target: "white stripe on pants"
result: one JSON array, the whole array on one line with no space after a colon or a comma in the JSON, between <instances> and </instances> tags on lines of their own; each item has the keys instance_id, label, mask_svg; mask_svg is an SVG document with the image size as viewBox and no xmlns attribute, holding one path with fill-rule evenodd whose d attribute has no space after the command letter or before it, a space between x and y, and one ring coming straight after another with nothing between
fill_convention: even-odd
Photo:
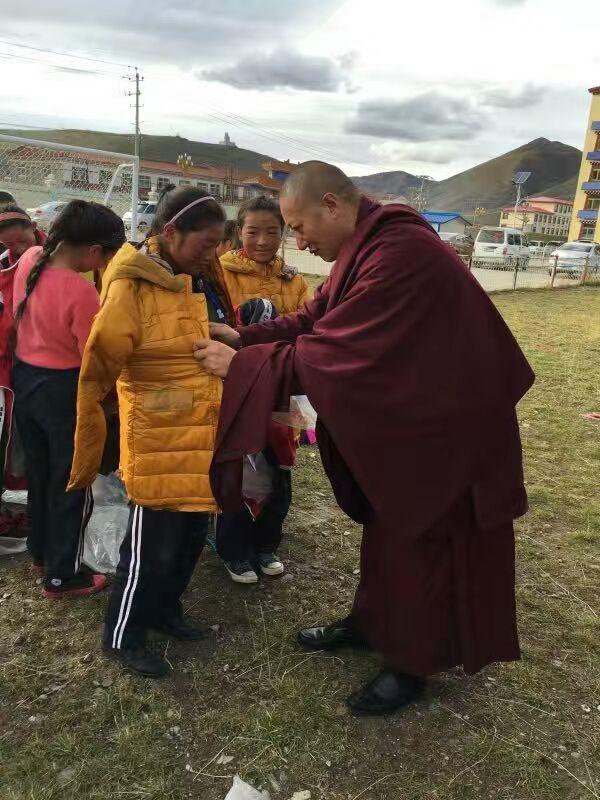
<instances>
[{"instance_id":1,"label":"white stripe on pants","mask_svg":"<svg viewBox=\"0 0 600 800\"><path fill-rule=\"evenodd\" d=\"M120 649L125 628L130 614L131 608L139 577L141 557L141 541L143 518L143 508L139 506L135 506L132 526L131 547L131 557L129 567L127 583L123 594L117 622L114 628L112 646L115 649Z\"/></svg>"}]
</instances>

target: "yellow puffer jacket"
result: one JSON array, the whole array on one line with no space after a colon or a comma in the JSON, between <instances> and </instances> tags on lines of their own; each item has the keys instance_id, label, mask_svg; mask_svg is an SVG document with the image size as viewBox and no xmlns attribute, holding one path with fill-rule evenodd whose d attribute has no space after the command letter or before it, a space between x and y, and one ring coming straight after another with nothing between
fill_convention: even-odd
<instances>
[{"instance_id":1,"label":"yellow puffer jacket","mask_svg":"<svg viewBox=\"0 0 600 800\"><path fill-rule=\"evenodd\" d=\"M210 489L208 473L214 446L222 389L221 380L207 374L193 357L193 343L200 338L208 338L208 311L204 295L192 293L191 276L174 274L155 260L126 243L115 256L103 277L102 306L96 318L84 353L79 385L74 459L69 489L86 487L94 481L100 464L106 437L106 423L101 403L117 382L120 415L121 469L129 497L135 503L144 507L184 511L216 511L216 506Z\"/></svg>"},{"instance_id":2,"label":"yellow puffer jacket","mask_svg":"<svg viewBox=\"0 0 600 800\"><path fill-rule=\"evenodd\" d=\"M301 275L287 271L281 258L277 256L266 268L249 259L243 252L234 250L223 255L220 259L226 285L233 305L237 306L252 298L262 298L271 300L279 314L286 314L301 310L309 296L309 286Z\"/></svg>"}]
</instances>

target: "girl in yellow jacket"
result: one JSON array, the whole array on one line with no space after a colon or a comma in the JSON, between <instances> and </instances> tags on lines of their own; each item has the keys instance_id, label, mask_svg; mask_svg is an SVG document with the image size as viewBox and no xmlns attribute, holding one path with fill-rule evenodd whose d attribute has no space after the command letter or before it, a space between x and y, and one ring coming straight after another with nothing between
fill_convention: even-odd
<instances>
[{"instance_id":1,"label":"girl in yellow jacket","mask_svg":"<svg viewBox=\"0 0 600 800\"><path fill-rule=\"evenodd\" d=\"M228 291L234 306L243 306L243 312L248 312L250 300L262 307L261 300L272 306L278 314L287 314L300 310L308 298L308 284L297 271L285 265L278 253L283 235L284 223L278 204L267 197L258 197L242 203L238 216L238 234L242 247L224 254L220 259ZM291 503L291 473L289 467L283 470L272 449L268 448L263 454L273 474L274 488L267 501L258 512L248 506L243 512L222 514L217 521L216 547L233 581L245 584L257 583L259 571L268 576L279 576L285 569L276 552L282 540L282 527ZM253 316L254 307L247 315L260 321L260 314ZM272 309L261 312L272 317Z\"/></svg>"},{"instance_id":2,"label":"girl in yellow jacket","mask_svg":"<svg viewBox=\"0 0 600 800\"><path fill-rule=\"evenodd\" d=\"M104 652L140 674L157 677L169 671L165 660L145 648L146 633L151 628L183 640L201 639L201 632L184 621L180 602L204 544L210 515L216 511L208 475L214 444L221 397L221 382L197 367L192 348L196 339L208 336L209 321L232 320L232 310L214 252L223 235L225 213L214 199L195 187L167 187L159 201L153 234L140 248L126 243L116 255L103 277L101 306L84 353L79 385L75 452L70 484L71 490L91 485L97 474L107 434L102 403L116 383L119 401L121 470L132 508L104 626Z\"/></svg>"}]
</instances>

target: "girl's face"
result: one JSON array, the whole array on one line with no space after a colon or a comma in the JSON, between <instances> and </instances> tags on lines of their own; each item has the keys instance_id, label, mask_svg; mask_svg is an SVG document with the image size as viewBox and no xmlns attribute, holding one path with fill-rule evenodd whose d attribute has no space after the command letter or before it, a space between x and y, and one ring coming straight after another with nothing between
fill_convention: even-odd
<instances>
[{"instance_id":1,"label":"girl's face","mask_svg":"<svg viewBox=\"0 0 600 800\"><path fill-rule=\"evenodd\" d=\"M250 259L260 264L268 264L276 255L281 243L282 233L279 219L268 211L255 211L246 213L244 224L239 232L243 247Z\"/></svg>"},{"instance_id":2,"label":"girl's face","mask_svg":"<svg viewBox=\"0 0 600 800\"><path fill-rule=\"evenodd\" d=\"M215 257L216 249L223 237L224 229L224 223L218 223L198 231L180 231L171 225L167 225L162 235L163 242L166 248L168 260L179 272L195 276L205 272Z\"/></svg>"},{"instance_id":3,"label":"girl's face","mask_svg":"<svg viewBox=\"0 0 600 800\"><path fill-rule=\"evenodd\" d=\"M77 271L81 273L96 272L100 272L104 271L115 254L116 250L108 250L99 245L96 244L79 248L76 261L77 265Z\"/></svg>"},{"instance_id":4,"label":"girl's face","mask_svg":"<svg viewBox=\"0 0 600 800\"><path fill-rule=\"evenodd\" d=\"M33 225L25 227L20 225L15 225L0 231L0 241L10 251L13 258L19 258L31 247L36 245L35 229Z\"/></svg>"}]
</instances>

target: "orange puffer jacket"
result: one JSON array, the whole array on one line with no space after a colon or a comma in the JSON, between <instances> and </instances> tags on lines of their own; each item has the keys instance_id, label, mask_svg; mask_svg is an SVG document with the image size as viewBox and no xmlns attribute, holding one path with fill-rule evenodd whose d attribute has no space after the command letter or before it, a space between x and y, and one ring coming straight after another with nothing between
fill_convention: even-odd
<instances>
[{"instance_id":1,"label":"orange puffer jacket","mask_svg":"<svg viewBox=\"0 0 600 800\"><path fill-rule=\"evenodd\" d=\"M266 266L258 264L246 256L244 252L234 250L223 255L220 259L226 286L234 306L238 306L250 299L262 298L271 300L279 314L288 314L302 309L309 296L308 285L303 277L285 266L283 260L277 256Z\"/></svg>"},{"instance_id":2,"label":"orange puffer jacket","mask_svg":"<svg viewBox=\"0 0 600 800\"><path fill-rule=\"evenodd\" d=\"M184 511L216 511L208 476L215 439L222 389L221 380L207 374L193 357L193 343L201 338L208 338L208 311L204 294L193 294L190 275L172 275L167 266L126 243L115 256L103 278L102 307L94 323L84 354L79 385L74 461L69 489L89 486L95 479L101 460L106 434L105 416L101 404L116 382L119 396L121 469L129 497L135 503L145 507Z\"/></svg>"}]
</instances>

